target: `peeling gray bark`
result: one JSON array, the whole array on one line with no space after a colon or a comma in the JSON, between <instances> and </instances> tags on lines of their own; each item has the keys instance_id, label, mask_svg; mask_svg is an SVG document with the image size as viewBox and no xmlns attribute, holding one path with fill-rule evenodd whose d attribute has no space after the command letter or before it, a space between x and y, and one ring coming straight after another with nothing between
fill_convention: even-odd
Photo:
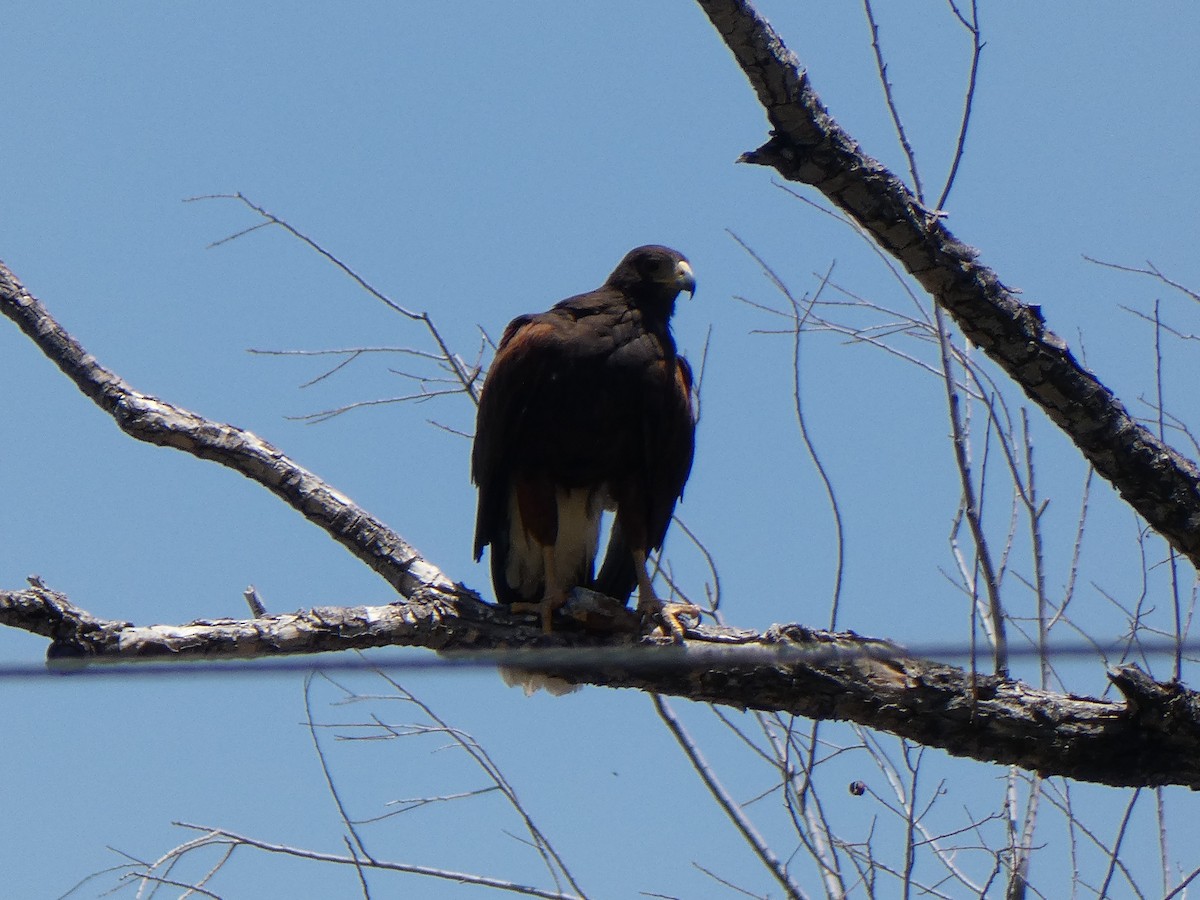
<instances>
[{"instance_id":1,"label":"peeling gray bark","mask_svg":"<svg viewBox=\"0 0 1200 900\"><path fill-rule=\"evenodd\" d=\"M634 689L734 707L853 722L892 733L960 756L1115 786L1181 785L1200 790L1200 697L1178 685L1157 683L1132 665L1109 674L1126 699L1120 702L1053 693L1007 678L976 675L962 669L910 656L901 647L848 632L813 631L798 625L776 626L763 633L718 627L691 628L682 647L666 639L605 635L581 629L542 635L536 621L515 621L506 611L473 599L428 593L411 601L383 606L328 607L246 620L205 620L177 626L140 626L94 617L42 585L27 590L0 593L0 622L51 638L51 663L65 670L105 662L236 659L387 646L411 646L488 656L506 669L551 676L565 682Z\"/></svg>"},{"instance_id":2,"label":"peeling gray bark","mask_svg":"<svg viewBox=\"0 0 1200 900\"><path fill-rule=\"evenodd\" d=\"M978 257L978 252L957 239L944 225L942 214L926 209L899 178L868 154L830 117L799 61L748 0L698 0L752 85L771 125L771 138L761 147L744 154L740 161L772 167L785 179L813 186L871 235L880 247L896 259L952 317L968 339L985 351L1070 438L1094 467L1146 521L1195 566L1200 569L1200 472L1194 463L1165 444L1131 417L1123 405L1094 375L1078 363L1063 340L1045 327L1040 307L1022 303Z\"/></svg>"}]
</instances>

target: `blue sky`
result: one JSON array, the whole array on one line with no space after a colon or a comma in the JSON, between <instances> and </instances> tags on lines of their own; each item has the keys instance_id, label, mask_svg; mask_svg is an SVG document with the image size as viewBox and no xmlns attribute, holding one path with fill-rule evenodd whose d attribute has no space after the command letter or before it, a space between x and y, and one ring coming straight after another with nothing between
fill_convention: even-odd
<instances>
[{"instance_id":1,"label":"blue sky","mask_svg":"<svg viewBox=\"0 0 1200 900\"><path fill-rule=\"evenodd\" d=\"M699 9L684 3L468 4L30 4L6 11L5 148L0 174L0 257L96 357L141 390L260 434L390 524L454 578L486 591L486 567L472 562L468 441L428 423L469 431L473 412L464 398L362 409L315 426L288 417L407 392L405 358L367 360L306 390L319 363L249 355L246 348L301 349L380 345L429 349L426 336L277 229L206 249L255 220L233 201L180 202L194 196L241 191L322 243L398 303L431 313L450 343L469 358L512 317L597 285L629 247L653 241L677 247L692 259L700 289L675 317L678 342L695 361L711 329L697 461L680 513L719 560L724 613L735 625L826 624L833 576L831 522L819 482L796 437L789 339L754 333L779 323L733 298L781 302L733 231L804 295L827 269L846 291L898 310L910 302L873 253L844 227L780 190L769 171L734 162L766 139L765 118L740 71ZM1193 40L1200 13L1184 5L1128 11L1080 4L983 6L986 50L966 159L947 207L949 227L1023 294L1137 413L1154 393L1154 333L1122 306L1148 312L1157 297L1177 329L1196 332L1195 311L1160 285L1085 263L1082 254L1136 266L1149 258L1179 282L1200 287L1195 202L1200 190ZM385 584L259 487L205 462L129 441L11 326L0 328L0 584L12 590L33 572L97 615L149 623L246 614L241 591L253 582L270 610L389 601ZM52 897L120 859L108 847L151 859L187 838L171 821L218 825L270 840L341 853L341 830L307 732L300 676L111 681L13 681L0 689L0 721L10 777L0 782L0 868L11 896ZM405 676L405 684L488 747L594 896L714 895L693 859L760 893L772 887L699 786L642 695L593 689L565 699L523 696L484 672ZM841 626L913 645L966 639L969 609L952 581L947 535L958 498L941 382L882 352L822 334L806 336L799 365L808 425L841 500L848 535ZM968 57L965 35L940 3L879 9L889 73L927 184L940 186L952 151ZM760 4L804 64L832 114L879 160L905 170L880 94L863 13L853 3ZM399 816L373 834L379 856L535 881L539 868L490 800ZM433 742L336 743L329 760L358 815L377 815L389 800L479 785ZM1138 520L1098 483L1081 560L1079 613L1098 640L1119 637L1125 620L1106 594L1132 607L1143 583ZM1049 578L1057 591L1066 581L1084 471L1075 452L1037 411L1031 412L1047 520ZM223 897L355 895L354 872L240 854L217 889ZM1002 773L928 752L929 780L947 779L947 830L969 801L991 811ZM769 783L702 709L676 704L742 800ZM1186 422L1197 420L1190 345L1166 342L1166 405ZM467 896L470 888L375 875L376 895ZM362 721L366 706L331 707L339 692L318 683L314 711L321 721ZM40 661L43 640L0 631L0 661ZM702 594L705 570L677 533L667 547L684 580ZM1103 691L1103 665L1092 659L1071 669L1074 690ZM858 761L830 765L830 797L871 772ZM1101 822L1127 795L1080 788ZM846 833L862 834L877 810L845 803ZM1029 615L1029 594L1013 579L1006 597L1018 615ZM1196 801L1169 790L1169 815L1186 817ZM1196 859L1196 838L1176 830L1174 854ZM339 679L369 694L384 686L366 675ZM1057 866L1050 852L1035 861L1034 879ZM971 778L987 783L990 800L972 799ZM380 701L381 714L404 721L398 702ZM766 801L751 807L771 833Z\"/></svg>"}]
</instances>

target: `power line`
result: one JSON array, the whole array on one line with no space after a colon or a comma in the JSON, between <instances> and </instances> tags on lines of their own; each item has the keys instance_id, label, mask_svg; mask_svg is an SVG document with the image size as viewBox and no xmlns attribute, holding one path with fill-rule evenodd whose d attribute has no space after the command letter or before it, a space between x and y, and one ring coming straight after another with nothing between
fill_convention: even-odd
<instances>
[{"instance_id":1,"label":"power line","mask_svg":"<svg viewBox=\"0 0 1200 900\"><path fill-rule=\"evenodd\" d=\"M42 663L0 663L0 681L72 679L83 678L121 679L292 675L312 672L395 671L444 673L499 668L523 670L584 671L609 666L641 672L696 670L714 666L824 664L869 659L882 661L918 658L933 662L971 659L972 648L962 643L927 644L900 648L879 641L852 648L834 644L803 647L785 644L773 646L695 643L678 646L587 648L531 648L434 654L420 649L332 654L298 654L275 658L170 660L148 659L107 661L103 658L59 660ZM1200 654L1200 639L1181 642L1157 638L1153 641L1067 644L1046 648L1046 657L1053 660L1116 657L1119 662L1180 654ZM1041 652L1036 647L1009 647L1010 660L1037 659ZM974 651L980 662L988 657L987 647L979 646Z\"/></svg>"}]
</instances>

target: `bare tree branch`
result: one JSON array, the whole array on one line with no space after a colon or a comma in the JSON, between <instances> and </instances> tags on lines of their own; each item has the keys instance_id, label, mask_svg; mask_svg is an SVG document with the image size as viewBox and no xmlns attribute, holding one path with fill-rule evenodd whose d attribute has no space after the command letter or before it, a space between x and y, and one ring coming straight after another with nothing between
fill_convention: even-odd
<instances>
[{"instance_id":1,"label":"bare tree branch","mask_svg":"<svg viewBox=\"0 0 1200 900\"><path fill-rule=\"evenodd\" d=\"M248 620L203 621L181 626L139 626L96 618L71 605L65 598L41 586L19 592L0 592L0 622L53 638L52 657L80 661L225 659L383 646L412 646L473 652L503 650L494 660L509 669L544 674L569 683L628 688L735 707L792 714L818 720L848 720L964 756L1115 786L1183 785L1200 790L1200 695L1175 683L1159 684L1132 665L1108 673L1125 698L1123 703L1044 691L1008 678L984 675L911 656L895 645L846 632L815 631L798 625L774 626L763 633L712 626L692 629L684 646L671 645L667 639L607 637L588 631L542 635L536 622L515 625L507 612L476 601L417 598L403 604L371 607L330 607Z\"/></svg>"},{"instance_id":2,"label":"bare tree branch","mask_svg":"<svg viewBox=\"0 0 1200 900\"><path fill-rule=\"evenodd\" d=\"M788 874L786 866L781 862L746 815L741 805L734 800L705 759L699 748L675 715L669 704L658 695L652 695L651 699L660 718L676 740L719 807L730 819L763 865L773 876L790 900L806 900L807 896Z\"/></svg>"},{"instance_id":3,"label":"bare tree branch","mask_svg":"<svg viewBox=\"0 0 1200 900\"><path fill-rule=\"evenodd\" d=\"M773 167L786 179L812 185L859 224L916 279L955 320L969 340L982 348L1073 440L1088 460L1167 541L1200 568L1200 470L1137 422L1113 394L1074 358L1064 341L1046 328L1039 307L1021 303L995 272L978 261L978 252L955 238L942 223L940 214L925 208L899 178L870 156L834 121L821 102L800 63L748 0L698 0L750 81L770 121L773 135L764 146L743 155L740 161Z\"/></svg>"},{"instance_id":4,"label":"bare tree branch","mask_svg":"<svg viewBox=\"0 0 1200 900\"><path fill-rule=\"evenodd\" d=\"M430 593L451 599L461 591L452 581L395 532L261 438L235 426L211 421L187 410L138 391L113 372L105 368L54 320L46 308L26 289L4 263L0 261L0 311L17 324L42 352L64 372L86 396L107 412L128 435L144 442L181 450L198 457L220 463L263 485L340 543L406 597Z\"/></svg>"}]
</instances>

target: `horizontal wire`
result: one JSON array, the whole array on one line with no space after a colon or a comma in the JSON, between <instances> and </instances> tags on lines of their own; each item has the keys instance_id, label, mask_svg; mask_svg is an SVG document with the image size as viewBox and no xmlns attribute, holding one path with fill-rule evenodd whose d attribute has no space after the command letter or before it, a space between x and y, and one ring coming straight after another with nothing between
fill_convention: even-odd
<instances>
[{"instance_id":1,"label":"horizontal wire","mask_svg":"<svg viewBox=\"0 0 1200 900\"><path fill-rule=\"evenodd\" d=\"M851 647L840 644L818 644L814 646L702 643L675 646L582 648L526 648L492 651L465 651L431 654L422 648L412 648L404 655L385 650L367 655L299 654L248 659L180 659L142 658L137 660L78 657L54 659L43 663L0 663L0 681L76 678L159 678L193 676L264 676L314 672L371 671L447 672L499 668L535 671L543 669L561 673L580 672L606 666L635 672L692 671L714 666L824 664L870 659L879 661L917 659L937 663L971 658L972 649L962 644L931 644L906 647L870 641ZM1181 642L1161 639L1131 644L1126 641L1106 645L1083 643L1047 647L1042 651L1034 647L1011 647L1009 659L1066 658L1149 657L1200 654L1200 639ZM982 645L974 650L976 657L991 656Z\"/></svg>"}]
</instances>

